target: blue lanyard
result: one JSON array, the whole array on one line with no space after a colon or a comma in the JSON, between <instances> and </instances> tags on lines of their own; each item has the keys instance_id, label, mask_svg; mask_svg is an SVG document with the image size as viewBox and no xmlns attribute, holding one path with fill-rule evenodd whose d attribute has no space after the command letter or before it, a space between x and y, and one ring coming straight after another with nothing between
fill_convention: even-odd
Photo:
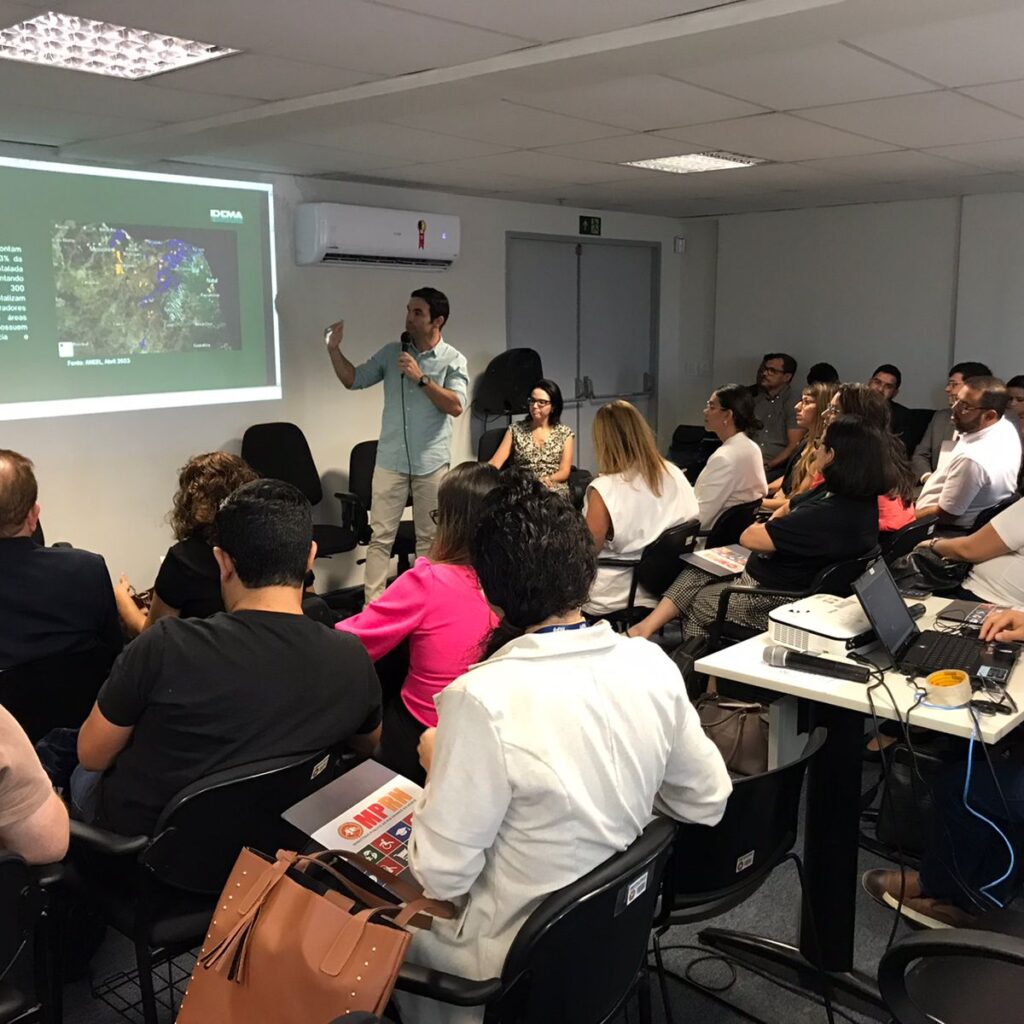
<instances>
[{"instance_id":1,"label":"blue lanyard","mask_svg":"<svg viewBox=\"0 0 1024 1024\"><path fill-rule=\"evenodd\" d=\"M588 627L589 623L585 621L573 624L557 624L544 627L534 630L534 634L553 633L576 630Z\"/></svg>"}]
</instances>

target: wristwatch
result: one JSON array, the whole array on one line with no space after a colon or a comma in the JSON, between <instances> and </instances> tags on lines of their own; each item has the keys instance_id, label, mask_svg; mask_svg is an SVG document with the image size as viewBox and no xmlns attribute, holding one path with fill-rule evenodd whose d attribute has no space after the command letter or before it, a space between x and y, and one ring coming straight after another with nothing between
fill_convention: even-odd
<instances>
[{"instance_id":1,"label":"wristwatch","mask_svg":"<svg viewBox=\"0 0 1024 1024\"><path fill-rule=\"evenodd\" d=\"M430 380L426 374L423 374L417 381L417 386L421 388L425 388Z\"/></svg>"}]
</instances>

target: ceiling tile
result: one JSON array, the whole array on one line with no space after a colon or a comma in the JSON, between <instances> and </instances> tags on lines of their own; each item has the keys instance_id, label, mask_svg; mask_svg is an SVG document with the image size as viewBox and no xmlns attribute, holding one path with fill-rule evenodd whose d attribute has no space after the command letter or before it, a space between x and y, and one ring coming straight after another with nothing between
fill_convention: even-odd
<instances>
[{"instance_id":1,"label":"ceiling tile","mask_svg":"<svg viewBox=\"0 0 1024 1024\"><path fill-rule=\"evenodd\" d=\"M684 80L779 110L786 110L813 105L847 102L917 92L933 88L928 81L835 42L830 45L762 54L704 67L660 70Z\"/></svg>"},{"instance_id":2,"label":"ceiling tile","mask_svg":"<svg viewBox=\"0 0 1024 1024\"><path fill-rule=\"evenodd\" d=\"M0 107L0 141L61 145L85 139L105 137L158 127L160 122L125 117L62 111L9 103L5 101Z\"/></svg>"},{"instance_id":3,"label":"ceiling tile","mask_svg":"<svg viewBox=\"0 0 1024 1024\"><path fill-rule=\"evenodd\" d=\"M345 126L294 136L299 141L315 145L329 145L349 152L371 154L382 157L396 158L396 162L427 163L490 155L508 150L511 146L503 146L470 139L459 138L392 124L379 123Z\"/></svg>"},{"instance_id":4,"label":"ceiling tile","mask_svg":"<svg viewBox=\"0 0 1024 1024\"><path fill-rule=\"evenodd\" d=\"M536 93L522 92L505 98L525 105L637 131L643 131L734 118L761 112L764 108L658 75L640 75L613 79L589 85Z\"/></svg>"},{"instance_id":5,"label":"ceiling tile","mask_svg":"<svg viewBox=\"0 0 1024 1024\"><path fill-rule=\"evenodd\" d=\"M679 154L679 146L676 141L653 135L641 134L628 134L608 138L548 147L537 151L579 159L615 163L648 159Z\"/></svg>"},{"instance_id":6,"label":"ceiling tile","mask_svg":"<svg viewBox=\"0 0 1024 1024\"><path fill-rule=\"evenodd\" d=\"M241 53L228 58L186 68L160 76L154 83L182 91L213 92L270 101L310 95L342 89L373 79L372 75L329 66L285 59L264 54Z\"/></svg>"},{"instance_id":7,"label":"ceiling tile","mask_svg":"<svg viewBox=\"0 0 1024 1024\"><path fill-rule=\"evenodd\" d=\"M648 172L612 164L578 160L527 150L521 150L466 160L448 161L438 167L455 165L464 170L477 170L484 178L492 173L507 174L554 183L562 182L578 184L646 178Z\"/></svg>"},{"instance_id":8,"label":"ceiling tile","mask_svg":"<svg viewBox=\"0 0 1024 1024\"><path fill-rule=\"evenodd\" d=\"M288 4L256 9L251 0L176 0L172 3L146 3L142 9L138 0L65 0L62 9L79 15L239 48L247 51L383 75L400 75L430 68L451 66L515 50L533 41L455 24L359 0L289 0Z\"/></svg>"},{"instance_id":9,"label":"ceiling tile","mask_svg":"<svg viewBox=\"0 0 1024 1024\"><path fill-rule=\"evenodd\" d=\"M390 6L513 35L527 35L545 42L591 35L729 3L733 0L632 0L628 3L596 2L592 0L559 0L558 4L545 0L518 0L514 3L486 2L479 0L383 0Z\"/></svg>"},{"instance_id":10,"label":"ceiling tile","mask_svg":"<svg viewBox=\"0 0 1024 1024\"><path fill-rule=\"evenodd\" d=\"M608 126L535 109L503 101L415 114L407 118L397 118L394 122L431 132L436 132L489 142L509 148L536 148L612 136L621 134L621 130Z\"/></svg>"},{"instance_id":11,"label":"ceiling tile","mask_svg":"<svg viewBox=\"0 0 1024 1024\"><path fill-rule=\"evenodd\" d=\"M200 93L189 93L141 81L129 81L64 69L50 68L3 60L0 64L0 91L4 104L43 105L50 109L79 112L85 114L122 115L148 121L181 121L210 116L257 106L257 100ZM159 77L151 82L164 82L165 78Z\"/></svg>"},{"instance_id":12,"label":"ceiling tile","mask_svg":"<svg viewBox=\"0 0 1024 1024\"><path fill-rule=\"evenodd\" d=\"M914 150L898 150L884 153L826 158L804 162L799 165L828 174L836 174L887 182L898 182L929 181L946 177L962 176L970 170L965 164Z\"/></svg>"},{"instance_id":13,"label":"ceiling tile","mask_svg":"<svg viewBox=\"0 0 1024 1024\"><path fill-rule=\"evenodd\" d=\"M964 88L960 91L973 98L1024 118L1024 80L1018 80L987 85Z\"/></svg>"},{"instance_id":14,"label":"ceiling tile","mask_svg":"<svg viewBox=\"0 0 1024 1024\"><path fill-rule=\"evenodd\" d=\"M660 136L677 139L701 149L722 149L745 155L780 161L796 161L831 156L877 152L895 148L891 145L819 125L782 113L771 113L733 120L660 132Z\"/></svg>"},{"instance_id":15,"label":"ceiling tile","mask_svg":"<svg viewBox=\"0 0 1024 1024\"><path fill-rule=\"evenodd\" d=\"M1024 192L1024 174L1018 175L1007 173L980 173L951 179L938 180L923 186L936 194L953 195L966 195L987 193Z\"/></svg>"},{"instance_id":16,"label":"ceiling tile","mask_svg":"<svg viewBox=\"0 0 1024 1024\"><path fill-rule=\"evenodd\" d=\"M969 98L949 91L941 91L826 107L818 107L800 111L799 116L818 123L868 136L908 148L925 148L1024 135L1024 119L994 109Z\"/></svg>"},{"instance_id":17,"label":"ceiling tile","mask_svg":"<svg viewBox=\"0 0 1024 1024\"><path fill-rule=\"evenodd\" d=\"M420 184L468 189L481 193L513 190L517 188L537 188L537 179L515 176L498 172L484 174L474 168L462 168L456 163L439 163L397 168L381 176L391 183L400 183L412 186Z\"/></svg>"},{"instance_id":18,"label":"ceiling tile","mask_svg":"<svg viewBox=\"0 0 1024 1024\"><path fill-rule=\"evenodd\" d=\"M1024 137L1016 138L961 145L938 147L928 151L932 154L993 171L1024 172Z\"/></svg>"},{"instance_id":19,"label":"ceiling tile","mask_svg":"<svg viewBox=\"0 0 1024 1024\"><path fill-rule=\"evenodd\" d=\"M351 153L330 147L285 140L277 142L268 142L245 146L212 146L177 159L208 164L222 162L230 166L241 166L286 171L292 168L296 173L307 174L312 173L362 175L401 165L404 161L357 153Z\"/></svg>"},{"instance_id":20,"label":"ceiling tile","mask_svg":"<svg viewBox=\"0 0 1024 1024\"><path fill-rule=\"evenodd\" d=\"M861 48L945 85L956 86L1006 80L1024 77L1024 47L1020 44L1024 33L1024 11L1018 6L1013 10L934 22L900 30L856 37L849 40Z\"/></svg>"}]
</instances>

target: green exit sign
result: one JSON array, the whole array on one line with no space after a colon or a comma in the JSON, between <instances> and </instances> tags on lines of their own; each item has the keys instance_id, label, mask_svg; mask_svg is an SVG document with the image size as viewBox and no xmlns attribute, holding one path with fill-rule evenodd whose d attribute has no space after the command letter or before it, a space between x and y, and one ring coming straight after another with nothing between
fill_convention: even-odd
<instances>
[{"instance_id":1,"label":"green exit sign","mask_svg":"<svg viewBox=\"0 0 1024 1024\"><path fill-rule=\"evenodd\" d=\"M601 218L596 216L579 216L579 234L584 235L597 236L601 236Z\"/></svg>"}]
</instances>

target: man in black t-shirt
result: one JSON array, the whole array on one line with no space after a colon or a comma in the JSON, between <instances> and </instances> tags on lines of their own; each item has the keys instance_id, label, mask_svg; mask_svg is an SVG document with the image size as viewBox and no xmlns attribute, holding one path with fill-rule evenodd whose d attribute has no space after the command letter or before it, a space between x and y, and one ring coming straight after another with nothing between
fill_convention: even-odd
<instances>
[{"instance_id":1,"label":"man in black t-shirt","mask_svg":"<svg viewBox=\"0 0 1024 1024\"><path fill-rule=\"evenodd\" d=\"M315 555L310 504L297 489L280 481L260 480L239 487L223 504L216 517L219 546L214 547L226 610L205 620L163 618L130 645L115 664L78 739L79 766L70 785L74 813L123 834L150 834L166 804L183 788L217 771L264 759L312 752L345 741L357 752L371 753L380 736L381 692L374 668L361 642L349 635L332 630L302 615L302 583Z\"/></svg>"}]
</instances>

